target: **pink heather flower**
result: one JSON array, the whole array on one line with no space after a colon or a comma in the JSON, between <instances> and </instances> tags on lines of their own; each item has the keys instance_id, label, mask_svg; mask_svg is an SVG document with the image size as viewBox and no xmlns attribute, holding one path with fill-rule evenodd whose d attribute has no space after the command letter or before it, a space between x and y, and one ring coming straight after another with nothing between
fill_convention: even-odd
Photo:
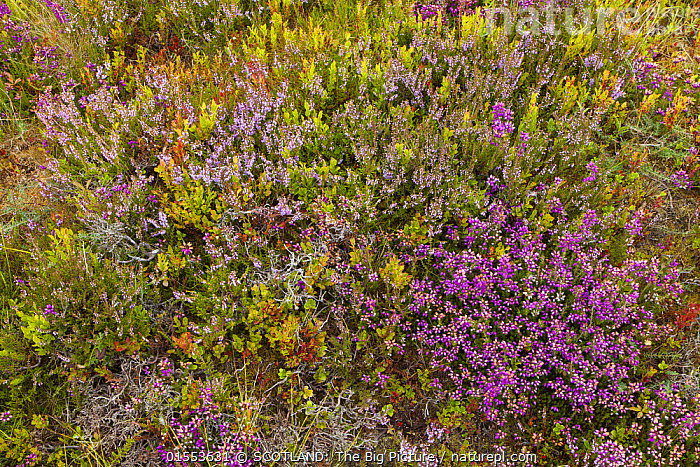
<instances>
[{"instance_id":1,"label":"pink heather flower","mask_svg":"<svg viewBox=\"0 0 700 467\"><path fill-rule=\"evenodd\" d=\"M588 163L586 167L588 168L590 172L590 176L583 178L583 183L591 182L595 181L597 176L599 173L599 169L595 162L596 161L592 161Z\"/></svg>"},{"instance_id":2,"label":"pink heather flower","mask_svg":"<svg viewBox=\"0 0 700 467\"><path fill-rule=\"evenodd\" d=\"M382 390L385 386L385 383L389 380L389 376L387 375L385 375L380 372L378 372L377 375L379 380L378 381L376 384L378 386L382 388Z\"/></svg>"},{"instance_id":3,"label":"pink heather flower","mask_svg":"<svg viewBox=\"0 0 700 467\"><path fill-rule=\"evenodd\" d=\"M0 422L6 422L12 419L12 415L11 412L7 411L5 412L0 413Z\"/></svg>"},{"instance_id":4,"label":"pink heather flower","mask_svg":"<svg viewBox=\"0 0 700 467\"><path fill-rule=\"evenodd\" d=\"M693 184L688 174L685 170L680 170L671 176L671 179L676 187L683 189L691 189Z\"/></svg>"},{"instance_id":5,"label":"pink heather flower","mask_svg":"<svg viewBox=\"0 0 700 467\"><path fill-rule=\"evenodd\" d=\"M287 200L283 198L280 198L278 202L277 209L279 213L280 216L285 216L292 215L293 211L288 207Z\"/></svg>"},{"instance_id":6,"label":"pink heather flower","mask_svg":"<svg viewBox=\"0 0 700 467\"><path fill-rule=\"evenodd\" d=\"M161 367L160 371L162 376L167 378L171 376L172 374L172 365L170 361L166 359L165 359L160 362L159 366Z\"/></svg>"},{"instance_id":7,"label":"pink heather flower","mask_svg":"<svg viewBox=\"0 0 700 467\"><path fill-rule=\"evenodd\" d=\"M67 21L64 8L63 6L51 0L45 0L45 3L49 9L53 12L56 18L59 22L63 24Z\"/></svg>"},{"instance_id":8,"label":"pink heather flower","mask_svg":"<svg viewBox=\"0 0 700 467\"><path fill-rule=\"evenodd\" d=\"M512 122L513 116L512 110L506 108L504 104L499 102L493 105L493 117L492 128L494 137L499 140L508 135L512 134L515 128ZM498 142L492 142L492 144L498 146Z\"/></svg>"},{"instance_id":9,"label":"pink heather flower","mask_svg":"<svg viewBox=\"0 0 700 467\"><path fill-rule=\"evenodd\" d=\"M426 4L426 5L416 2L414 5L414 13L416 16L420 15L423 21L429 18L437 16L440 9L439 5L431 4Z\"/></svg>"}]
</instances>

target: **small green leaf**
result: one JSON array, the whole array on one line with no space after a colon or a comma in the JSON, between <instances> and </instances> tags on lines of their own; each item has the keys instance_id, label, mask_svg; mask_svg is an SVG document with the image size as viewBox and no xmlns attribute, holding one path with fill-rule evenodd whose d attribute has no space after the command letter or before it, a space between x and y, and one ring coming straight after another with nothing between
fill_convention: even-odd
<instances>
[{"instance_id":1,"label":"small green leaf","mask_svg":"<svg viewBox=\"0 0 700 467\"><path fill-rule=\"evenodd\" d=\"M324 368L322 367L321 366L315 374L314 378L316 382L322 383L326 381L327 379L327 375Z\"/></svg>"}]
</instances>

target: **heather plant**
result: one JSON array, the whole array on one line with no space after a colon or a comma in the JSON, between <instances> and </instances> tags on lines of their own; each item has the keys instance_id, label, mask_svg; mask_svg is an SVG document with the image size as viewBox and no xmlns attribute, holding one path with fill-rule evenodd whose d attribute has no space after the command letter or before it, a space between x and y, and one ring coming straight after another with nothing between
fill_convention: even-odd
<instances>
[{"instance_id":1,"label":"heather plant","mask_svg":"<svg viewBox=\"0 0 700 467\"><path fill-rule=\"evenodd\" d=\"M63 26L69 20L63 5L52 1L42 2L27 2L21 1L0 4L0 25L2 40L0 51L0 69L3 91L0 95L1 117L3 122L31 120L30 110L33 100L43 88L56 86L72 74L72 69L66 69L67 59L72 58L70 50L66 47Z\"/></svg>"},{"instance_id":2,"label":"heather plant","mask_svg":"<svg viewBox=\"0 0 700 467\"><path fill-rule=\"evenodd\" d=\"M11 9L3 3L0 8L3 42L0 56L2 60L2 72L5 77L2 103L3 119L15 118L22 110L26 110L29 104L27 95L21 91L26 86L30 85L28 81L30 70L29 61L33 44L39 39L32 35L29 23L13 18Z\"/></svg>"},{"instance_id":3,"label":"heather plant","mask_svg":"<svg viewBox=\"0 0 700 467\"><path fill-rule=\"evenodd\" d=\"M192 50L201 50L214 52L226 45L229 38L243 29L248 21L247 12L241 2L230 0L219 2L205 0L195 3L183 1L168 2L159 20L162 24L167 24L173 31L179 31L178 35L185 46ZM258 6L252 1L251 9ZM169 21L165 23L166 17Z\"/></svg>"},{"instance_id":4,"label":"heather plant","mask_svg":"<svg viewBox=\"0 0 700 467\"><path fill-rule=\"evenodd\" d=\"M125 343L132 351L138 348L150 334L147 312L139 300L146 292L142 274L138 273L139 265L119 265L115 262L100 262L96 254L86 251L85 240L81 242L69 228L57 228L50 237L53 243L42 255L47 267L39 271L26 270L31 275L25 283L22 294L27 299L15 310L23 324L22 331L27 339L32 342L38 354L86 365L94 364L95 354L104 352L110 348L123 348ZM94 337L91 343L79 337L84 333ZM95 279L87 282L81 280L87 276ZM128 278L129 286L121 282Z\"/></svg>"},{"instance_id":5,"label":"heather plant","mask_svg":"<svg viewBox=\"0 0 700 467\"><path fill-rule=\"evenodd\" d=\"M415 329L411 339L417 340L440 377L430 380L425 373L423 387L442 395L438 398L463 399L470 409L494 424L490 445L516 446L529 441L540 447L541 460L568 455L580 462L601 462L605 456L619 456L615 462L679 463L680 459L692 460L696 456L697 414L680 400L683 425L676 428L654 419L653 425L635 421L637 444L617 452L613 443L606 452L589 446L601 442L587 437L587 427L599 420L617 420L618 427L628 427L636 419L645 418L647 401L673 394L679 389L668 384L652 395L650 388L633 381L644 348L652 345L653 336L662 336L671 330L657 328L652 307L680 294L677 271L662 272L657 263L631 260L614 267L599 244L601 228L610 223L612 216L600 219L591 210L575 222L553 227L551 212L545 218L518 216L500 201L490 204L488 218L465 220L462 226L448 228L447 241L435 249L421 248L404 257L404 265L393 259L374 281L382 277L391 290L404 289L404 293L381 294L359 297L348 288L345 293L361 310L360 338L370 332L386 342L393 341L402 355L407 331ZM434 280L414 280L403 272L405 264L425 264L428 259L435 269ZM391 388L391 379L384 368L366 380L371 386ZM449 248L457 243L465 245L467 250ZM669 435L664 439L657 438L659 431ZM526 425L520 422L528 419L537 423ZM445 418L440 421L448 426L452 423Z\"/></svg>"},{"instance_id":6,"label":"heather plant","mask_svg":"<svg viewBox=\"0 0 700 467\"><path fill-rule=\"evenodd\" d=\"M620 426L627 426L629 407L646 393L642 387L636 389L631 379L640 355L650 336L663 335L653 321L654 312L645 308L646 297L652 297L651 306L665 299L663 294L678 295L677 274L660 272L658 264L630 261L614 268L594 245L601 240L595 233L597 226L606 222L589 210L576 224L549 238L550 244L559 245L548 255L548 247L542 240L542 223L525 224L523 220L508 221L508 213L499 202L494 204L489 221L470 220L462 232L467 251L453 252L440 248L430 254L442 276L440 282L423 282L412 288L412 296L442 297L433 301L422 298L407 307L419 315L416 337L425 344L435 366L442 368L452 384L441 387L454 397L479 399L479 411L500 427L527 418L530 406L547 407L537 419L550 422L556 434L566 433L568 448L575 459L582 438L574 433L580 422L618 416ZM674 452L692 452L697 421L690 417L671 447ZM640 443L638 457L649 462L660 462L663 450L660 445ZM547 428L538 427L511 436L516 438L546 435ZM476 253L489 249L493 252L490 257ZM495 433L496 440L506 435L506 430ZM680 459L674 454L666 461L673 463ZM462 317L457 310L470 310ZM462 236L454 232L452 241ZM507 433L519 432L513 427Z\"/></svg>"},{"instance_id":7,"label":"heather plant","mask_svg":"<svg viewBox=\"0 0 700 467\"><path fill-rule=\"evenodd\" d=\"M250 432L250 428L244 424L246 419L242 417L233 417L223 411L236 405L236 415L252 414L258 410L255 401L244 401L232 400L228 397L219 402L216 392L222 388L211 387L209 383L202 385L192 382L183 394L182 413L179 419L174 417L166 426L167 432L163 433L164 441L157 448L160 460L165 465L186 465L195 466L216 464L242 467L254 465L254 453L257 440ZM200 459L199 454L203 449L207 455ZM190 452L197 452L193 459ZM238 457L239 453L244 453L245 457Z\"/></svg>"}]
</instances>

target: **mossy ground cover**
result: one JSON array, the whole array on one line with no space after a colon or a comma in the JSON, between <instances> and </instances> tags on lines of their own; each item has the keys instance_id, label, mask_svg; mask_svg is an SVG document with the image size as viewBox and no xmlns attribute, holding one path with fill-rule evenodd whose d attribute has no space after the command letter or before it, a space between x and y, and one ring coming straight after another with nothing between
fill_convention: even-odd
<instances>
[{"instance_id":1,"label":"mossy ground cover","mask_svg":"<svg viewBox=\"0 0 700 467\"><path fill-rule=\"evenodd\" d=\"M490 465L486 453L503 453L504 465L571 466L691 466L700 462L700 379L698 375L700 288L699 165L700 18L690 2L484 1L423 3L410 1L100 0L10 0L0 5L0 184L2 188L0 270L0 464L16 466L263 465L372 465L380 453L400 454L394 465ZM603 13L586 30L586 11Z\"/></svg>"}]
</instances>

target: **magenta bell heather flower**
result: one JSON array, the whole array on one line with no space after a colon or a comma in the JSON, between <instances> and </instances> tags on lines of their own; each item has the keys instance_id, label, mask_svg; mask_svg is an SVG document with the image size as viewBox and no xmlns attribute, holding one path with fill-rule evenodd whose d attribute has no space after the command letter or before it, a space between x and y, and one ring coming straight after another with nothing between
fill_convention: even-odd
<instances>
[{"instance_id":1,"label":"magenta bell heather flower","mask_svg":"<svg viewBox=\"0 0 700 467\"><path fill-rule=\"evenodd\" d=\"M599 173L599 169L595 162L594 161L590 161L586 166L589 170L590 171L590 175L584 178L583 181L584 183L591 182L595 181L597 176Z\"/></svg>"},{"instance_id":2,"label":"magenta bell heather flower","mask_svg":"<svg viewBox=\"0 0 700 467\"><path fill-rule=\"evenodd\" d=\"M493 116L492 127L494 139L491 143L499 147L499 141L508 135L512 134L515 128L513 122L513 113L511 109L506 108L504 104L499 102L493 105Z\"/></svg>"},{"instance_id":3,"label":"magenta bell heather flower","mask_svg":"<svg viewBox=\"0 0 700 467\"><path fill-rule=\"evenodd\" d=\"M437 16L440 9L439 5L433 4L424 4L417 2L414 5L414 14L421 17L423 21Z\"/></svg>"},{"instance_id":4,"label":"magenta bell heather flower","mask_svg":"<svg viewBox=\"0 0 700 467\"><path fill-rule=\"evenodd\" d=\"M54 14L57 20L62 24L67 22L67 18L66 16L64 7L58 3L51 0L45 0L46 5Z\"/></svg>"},{"instance_id":5,"label":"magenta bell heather flower","mask_svg":"<svg viewBox=\"0 0 700 467\"><path fill-rule=\"evenodd\" d=\"M690 179L690 177L685 170L680 170L671 176L672 181L677 188L685 189L689 189L693 187L693 183Z\"/></svg>"}]
</instances>

